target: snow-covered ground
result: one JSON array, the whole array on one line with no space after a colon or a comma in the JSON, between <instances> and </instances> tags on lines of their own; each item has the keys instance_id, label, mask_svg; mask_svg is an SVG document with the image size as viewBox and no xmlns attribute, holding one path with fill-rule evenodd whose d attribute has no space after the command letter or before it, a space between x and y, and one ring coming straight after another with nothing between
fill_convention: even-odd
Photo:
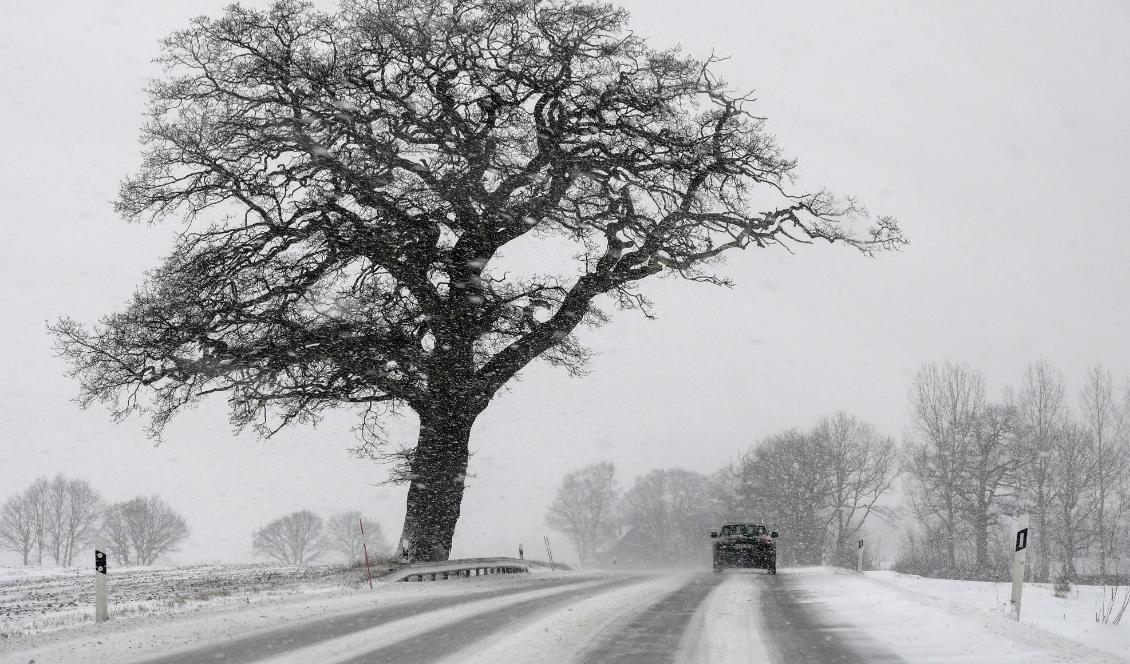
<instances>
[{"instance_id":1,"label":"snow-covered ground","mask_svg":"<svg viewBox=\"0 0 1130 664\"><path fill-rule=\"evenodd\" d=\"M817 568L796 571L808 600L822 608L828 619L843 627L854 628L910 662L983 662L1027 664L1082 662L1130 661L1130 616L1120 625L1098 624L1095 620L1103 589L1095 586L1075 586L1065 598L1056 598L1050 584L1025 584L1020 625L1012 620L1009 605L1011 583L939 580L888 572L868 572L860 576L843 570Z\"/></svg>"},{"instance_id":2,"label":"snow-covered ground","mask_svg":"<svg viewBox=\"0 0 1130 664\"><path fill-rule=\"evenodd\" d=\"M135 616L196 611L209 606L240 605L245 606L286 596L330 593L361 582L360 573L332 566L299 567L270 564L252 565L201 565L181 567L136 567L114 568L107 581L113 616L119 619ZM45 633L92 621L94 617L94 570L89 568L0 568L0 639Z\"/></svg>"},{"instance_id":3,"label":"snow-covered ground","mask_svg":"<svg viewBox=\"0 0 1130 664\"><path fill-rule=\"evenodd\" d=\"M600 577L543 570L528 574L494 576L421 583L375 583L373 591L353 573L344 576L330 568L300 568L270 565L242 565L132 570L142 579L166 581L166 598L184 597L187 588L216 587L204 579L220 579L227 594L177 603L150 598L147 610L123 611L111 590L111 622L94 624L92 606L68 607L67 592L85 593L79 589L65 590L67 583L44 583L49 580L69 579L74 587L93 587L93 578L84 570L3 571L0 584L7 587L8 606L21 613L25 604L11 598L26 595L53 607L49 628L24 629L0 640L0 664L26 664L30 659L39 662L125 662L183 651L330 618L351 616L380 606L396 610L422 600L441 598L459 599L470 593L501 591L514 593L494 603L503 604L526 592L546 593L530 587L533 581L573 580L583 584ZM491 601L476 601L473 606L449 608L414 616L415 626L406 621L364 632L369 648L383 640L394 641L492 607ZM331 652L343 656L360 645L349 637L306 649L297 650L272 660L282 662L319 662ZM266 579L273 587L257 591L255 583ZM31 583L17 592L20 578ZM125 570L118 569L114 576L125 576Z\"/></svg>"},{"instance_id":4,"label":"snow-covered ground","mask_svg":"<svg viewBox=\"0 0 1130 664\"><path fill-rule=\"evenodd\" d=\"M903 661L908 663L1099 664L1130 661L1130 625L1095 624L1101 589L1081 586L1061 600L1044 584L1026 585L1023 619L1018 625L1007 615L1009 584L935 580L880 571L862 575L831 568L785 569L776 578L760 572L631 574L555 572L464 578L436 582L378 583L373 591L355 575L269 566L233 566L119 571L117 592L145 611L117 612L113 621L99 625L72 616L89 614L89 606L67 606L70 601L84 601L89 574L70 571L10 571L0 575L0 606L24 623L19 635L0 640L0 664L36 662L129 662L161 656L161 662L228 661L345 663L375 659L403 664L533 664L673 661L679 664L725 664L791 661L826 661L830 653L852 650L851 662ZM56 620L48 628L26 629L29 612L43 610ZM666 644L642 653L657 640ZM631 652L616 652L625 643Z\"/></svg>"}]
</instances>

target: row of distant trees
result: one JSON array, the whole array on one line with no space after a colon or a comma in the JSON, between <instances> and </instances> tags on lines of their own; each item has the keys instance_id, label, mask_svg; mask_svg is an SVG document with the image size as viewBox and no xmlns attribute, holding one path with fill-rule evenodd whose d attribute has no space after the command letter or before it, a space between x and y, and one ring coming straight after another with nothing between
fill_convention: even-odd
<instances>
[{"instance_id":1,"label":"row of distant trees","mask_svg":"<svg viewBox=\"0 0 1130 664\"><path fill-rule=\"evenodd\" d=\"M1030 514L1029 556L1031 573L1037 580L1063 579L1073 581L1088 573L1104 581L1125 559L1121 552L1129 542L1124 534L1130 525L1130 390L1117 391L1110 371L1098 365L1088 370L1085 384L1072 398L1062 372L1042 361L1028 365L1017 386L1005 388L997 399L989 398L983 377L975 368L950 363L926 365L918 372L911 391L912 425L906 448L909 507L917 524L906 536L898 565L908 571L941 576L992 577L1007 570L1009 526L1017 514Z\"/></svg>"},{"instance_id":2,"label":"row of distant trees","mask_svg":"<svg viewBox=\"0 0 1130 664\"><path fill-rule=\"evenodd\" d=\"M163 556L176 550L190 533L185 519L158 496L139 496L123 502L106 503L87 480L68 478L60 474L50 479L42 476L23 491L7 499L0 510L0 548L20 554L23 565L51 563L72 567L79 552L90 545L98 533L105 537L109 558L119 565L151 565ZM351 563L363 559L365 544L371 557L388 556L390 548L378 522L355 511L337 513L326 521L309 510L300 510L276 519L252 533L252 550L267 559L287 564L305 565L328 553L338 553Z\"/></svg>"},{"instance_id":3,"label":"row of distant trees","mask_svg":"<svg viewBox=\"0 0 1130 664\"><path fill-rule=\"evenodd\" d=\"M390 552L390 547L378 522L374 519L365 517L358 511L349 511L336 514L327 520L308 510L299 510L274 520L252 533L252 548L255 553L267 559L290 565L305 565L330 552L339 553L351 563L361 562L367 549L370 558L386 557ZM363 523L364 534L360 531Z\"/></svg>"},{"instance_id":4,"label":"row of distant trees","mask_svg":"<svg viewBox=\"0 0 1130 664\"><path fill-rule=\"evenodd\" d=\"M805 430L787 430L758 443L729 465L710 476L678 468L657 470L638 478L626 492L619 492L612 463L601 462L566 475L546 516L547 524L569 536L583 565L591 562L617 538L630 530L632 563L675 565L698 562L710 551L703 537L725 520L756 520L788 533L788 546L781 549L784 562L809 564L848 560L852 542L872 515L890 513L879 501L890 489L898 471L898 455L893 439L880 434L874 427L848 414L838 413Z\"/></svg>"},{"instance_id":5,"label":"row of distant trees","mask_svg":"<svg viewBox=\"0 0 1130 664\"><path fill-rule=\"evenodd\" d=\"M185 520L158 496L140 496L120 503L106 503L88 481L59 474L50 479L42 476L21 492L8 498L0 509L0 548L20 555L25 566L33 563L41 565L48 559L57 565L72 566L79 552L100 532L106 537L109 556L119 564L151 565L160 557L175 550L190 532Z\"/></svg>"}]
</instances>

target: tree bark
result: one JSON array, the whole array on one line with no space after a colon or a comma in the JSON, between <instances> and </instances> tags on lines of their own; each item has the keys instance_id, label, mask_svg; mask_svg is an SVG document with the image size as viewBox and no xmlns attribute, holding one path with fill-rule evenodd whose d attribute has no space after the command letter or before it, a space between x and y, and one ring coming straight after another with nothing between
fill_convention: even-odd
<instances>
[{"instance_id":1,"label":"tree bark","mask_svg":"<svg viewBox=\"0 0 1130 664\"><path fill-rule=\"evenodd\" d=\"M1047 527L1048 521L1046 514L1042 508L1036 517L1037 531L1035 535L1036 550L1038 557L1034 572L1035 580L1046 582L1050 579L1050 562L1052 555L1052 539ZM1039 503L1044 504L1043 499Z\"/></svg>"},{"instance_id":2,"label":"tree bark","mask_svg":"<svg viewBox=\"0 0 1130 664\"><path fill-rule=\"evenodd\" d=\"M407 499L407 507L398 554L412 562L447 560L450 553L455 527L459 517L469 457L469 441L472 426L479 413L468 414L461 411L460 405L438 402L420 414L420 430L417 444L409 464L410 484Z\"/></svg>"},{"instance_id":3,"label":"tree bark","mask_svg":"<svg viewBox=\"0 0 1130 664\"><path fill-rule=\"evenodd\" d=\"M975 551L976 567L975 574L980 578L991 578L992 574L989 568L988 543L988 530L989 526L988 507L983 501L979 501L978 508L978 513L975 518Z\"/></svg>"}]
</instances>

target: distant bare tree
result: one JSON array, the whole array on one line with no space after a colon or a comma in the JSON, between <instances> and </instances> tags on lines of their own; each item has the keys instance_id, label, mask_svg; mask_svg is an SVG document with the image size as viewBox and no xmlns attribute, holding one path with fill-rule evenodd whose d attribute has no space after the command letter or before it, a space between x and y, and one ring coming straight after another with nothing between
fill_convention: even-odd
<instances>
[{"instance_id":1,"label":"distant bare tree","mask_svg":"<svg viewBox=\"0 0 1130 664\"><path fill-rule=\"evenodd\" d=\"M1130 380L1124 387L1120 407L1115 409L1115 427L1116 443L1127 457L1127 468L1114 484L1114 492L1109 508L1112 512L1106 520L1115 526L1109 530L1106 535L1110 548L1114 550L1114 558L1125 560L1119 552L1130 550Z\"/></svg>"},{"instance_id":2,"label":"distant bare tree","mask_svg":"<svg viewBox=\"0 0 1130 664\"><path fill-rule=\"evenodd\" d=\"M111 505L106 512L103 523L103 533L107 537L111 555L121 564L152 565L162 556L174 551L188 536L189 530L184 518L158 496L143 497L139 496L131 500Z\"/></svg>"},{"instance_id":3,"label":"distant bare tree","mask_svg":"<svg viewBox=\"0 0 1130 664\"><path fill-rule=\"evenodd\" d=\"M309 563L324 552L324 542L322 538L323 520L308 510L294 512L269 523L253 533L252 548L255 553L286 564L301 565Z\"/></svg>"},{"instance_id":4,"label":"distant bare tree","mask_svg":"<svg viewBox=\"0 0 1130 664\"><path fill-rule=\"evenodd\" d=\"M31 484L25 492L32 514L35 532L37 565L43 565L44 549L47 541L49 528L48 505L49 482L46 477L39 477Z\"/></svg>"},{"instance_id":5,"label":"distant bare tree","mask_svg":"<svg viewBox=\"0 0 1130 664\"><path fill-rule=\"evenodd\" d=\"M859 535L872 515L888 513L879 501L890 490L898 471L898 456L893 439L882 435L871 425L842 411L823 419L809 430L790 430L776 434L756 444L735 463L730 464L714 476L715 483L723 484L715 492L721 512L731 519L759 521L786 534L780 554L792 564L817 564L825 561L826 552L837 565L846 563L850 543Z\"/></svg>"},{"instance_id":6,"label":"distant bare tree","mask_svg":"<svg viewBox=\"0 0 1130 664\"><path fill-rule=\"evenodd\" d=\"M1116 537L1119 512L1116 501L1119 487L1127 481L1130 470L1130 459L1120 425L1122 416L1114 395L1113 382L1110 372L1101 366L1095 366L1088 369L1087 380L1080 396L1083 423L1088 430L1093 441L1096 464L1096 473L1092 508L1094 532L1097 549L1100 577L1105 581L1108 571L1108 561L1117 556Z\"/></svg>"},{"instance_id":7,"label":"distant bare tree","mask_svg":"<svg viewBox=\"0 0 1130 664\"><path fill-rule=\"evenodd\" d=\"M99 513L102 505L101 497L86 480L68 479L60 473L46 484L45 491L36 493L37 498L43 501L42 508L46 516L45 527L46 545L56 565L71 566L80 546L89 542L97 530Z\"/></svg>"},{"instance_id":8,"label":"distant bare tree","mask_svg":"<svg viewBox=\"0 0 1130 664\"><path fill-rule=\"evenodd\" d=\"M818 564L822 563L827 537L826 525L830 508L829 478L823 463L821 443L812 432L795 429L775 434L751 448L741 459L741 519L759 521L783 534L785 544L778 553L788 564Z\"/></svg>"},{"instance_id":9,"label":"distant bare tree","mask_svg":"<svg viewBox=\"0 0 1130 664\"><path fill-rule=\"evenodd\" d=\"M1021 385L1015 396L1019 423L1022 482L1022 506L1030 512L1032 520L1032 531L1029 540L1030 555L1034 557L1032 569L1036 579L1049 580L1054 541L1051 531L1055 494L1054 483L1056 474L1054 450L1059 439L1065 432L1068 413L1065 397L1065 383L1063 375L1046 362L1040 361L1029 365L1025 371Z\"/></svg>"},{"instance_id":10,"label":"distant bare tree","mask_svg":"<svg viewBox=\"0 0 1130 664\"><path fill-rule=\"evenodd\" d=\"M581 565L587 564L611 532L613 511L619 493L615 477L615 466L609 462L599 462L569 473L563 479L558 488L556 496L546 515L546 523L551 527L567 535L576 548Z\"/></svg>"},{"instance_id":11,"label":"distant bare tree","mask_svg":"<svg viewBox=\"0 0 1130 664\"><path fill-rule=\"evenodd\" d=\"M743 455L731 460L710 477L714 492L713 502L719 518L723 521L739 521L745 517L746 509L744 481Z\"/></svg>"},{"instance_id":12,"label":"distant bare tree","mask_svg":"<svg viewBox=\"0 0 1130 664\"><path fill-rule=\"evenodd\" d=\"M364 545L367 545L370 556L383 555L388 552L389 546L380 524L375 519L363 517L360 511L349 511L335 515L326 521L324 539L326 548L343 554L350 563L360 562L364 556ZM360 524L362 519L364 524L364 537L362 537Z\"/></svg>"},{"instance_id":13,"label":"distant bare tree","mask_svg":"<svg viewBox=\"0 0 1130 664\"><path fill-rule=\"evenodd\" d=\"M101 529L101 533L106 540L107 552L112 561L118 565L127 566L133 562L129 532L129 521L126 511L127 503L116 503L108 506L105 511Z\"/></svg>"},{"instance_id":14,"label":"distant bare tree","mask_svg":"<svg viewBox=\"0 0 1130 664\"><path fill-rule=\"evenodd\" d=\"M958 573L958 543L970 535L963 518L963 508L969 495L969 478L966 467L975 449L976 430L985 406L984 384L980 374L966 366L946 363L942 365L927 364L918 371L911 389L911 405L912 427L903 466L910 476L911 503L923 528L942 545L949 575Z\"/></svg>"},{"instance_id":15,"label":"distant bare tree","mask_svg":"<svg viewBox=\"0 0 1130 664\"><path fill-rule=\"evenodd\" d=\"M7 499L0 510L0 549L12 551L20 555L24 566L28 565L31 552L34 550L37 540L35 509L33 498L27 490Z\"/></svg>"},{"instance_id":16,"label":"distant bare tree","mask_svg":"<svg viewBox=\"0 0 1130 664\"><path fill-rule=\"evenodd\" d=\"M1020 457L1016 409L1009 405L992 403L984 405L975 419L965 470L966 479L961 512L973 535L975 576L982 577L992 576L993 567L989 547L989 541L1006 507L1006 500L1015 498Z\"/></svg>"},{"instance_id":17,"label":"distant bare tree","mask_svg":"<svg viewBox=\"0 0 1130 664\"><path fill-rule=\"evenodd\" d=\"M824 521L830 533L833 557L841 564L848 560L848 543L856 538L872 514L885 512L878 502L890 488L897 474L898 458L893 439L882 435L871 425L845 413L840 412L821 421L814 431L819 458L813 460L825 473L828 514Z\"/></svg>"},{"instance_id":18,"label":"distant bare tree","mask_svg":"<svg viewBox=\"0 0 1130 664\"><path fill-rule=\"evenodd\" d=\"M1075 581L1077 577L1076 560L1080 552L1085 551L1092 538L1092 515L1090 500L1097 483L1097 458L1091 436L1085 427L1078 423L1070 420L1064 426L1062 433L1055 437L1051 461L1054 469L1050 484L1053 497L1054 513L1048 521L1054 526L1054 540L1059 553L1062 574L1068 581Z\"/></svg>"},{"instance_id":19,"label":"distant bare tree","mask_svg":"<svg viewBox=\"0 0 1130 664\"><path fill-rule=\"evenodd\" d=\"M650 563L674 565L703 562L709 554L705 537L717 517L712 508L713 489L709 477L680 468L653 471L637 479L632 488L623 497L624 512L639 540L645 544Z\"/></svg>"}]
</instances>

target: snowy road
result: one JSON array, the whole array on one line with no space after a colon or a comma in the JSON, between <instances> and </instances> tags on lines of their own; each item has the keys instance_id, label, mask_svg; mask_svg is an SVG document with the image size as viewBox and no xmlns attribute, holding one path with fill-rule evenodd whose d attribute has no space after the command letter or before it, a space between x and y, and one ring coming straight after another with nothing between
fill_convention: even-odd
<instances>
[{"instance_id":1,"label":"snowy road","mask_svg":"<svg viewBox=\"0 0 1130 664\"><path fill-rule=\"evenodd\" d=\"M220 661L229 664L317 663L322 664L636 664L825 663L829 664L998 661L1035 663L1102 662L1118 660L1001 619L967 615L881 581L829 569L786 570L774 577L760 571L723 574L551 574L386 585L371 593L235 610L219 616L182 617L142 626L122 623L83 627L85 635L42 643L40 648L0 651L0 662L115 662L138 664L185 664Z\"/></svg>"},{"instance_id":2,"label":"snowy road","mask_svg":"<svg viewBox=\"0 0 1130 664\"><path fill-rule=\"evenodd\" d=\"M427 664L482 659L481 651L494 650L488 659L493 662L567 661L579 664L653 664L693 662L818 662L836 664L900 660L878 650L860 653L858 639L849 647L841 636L845 627L823 624L812 611L794 576L773 577L757 572L724 575L625 576L588 580L542 578L518 587L432 598L313 621L198 649L142 660L138 664L184 664L222 661L228 663L320 661L342 664ZM559 633L551 638L522 643L531 626L554 621ZM709 625L718 643L702 643L702 631ZM586 604L596 609L596 616L583 616ZM550 627L541 624L541 635L550 634Z\"/></svg>"}]
</instances>

